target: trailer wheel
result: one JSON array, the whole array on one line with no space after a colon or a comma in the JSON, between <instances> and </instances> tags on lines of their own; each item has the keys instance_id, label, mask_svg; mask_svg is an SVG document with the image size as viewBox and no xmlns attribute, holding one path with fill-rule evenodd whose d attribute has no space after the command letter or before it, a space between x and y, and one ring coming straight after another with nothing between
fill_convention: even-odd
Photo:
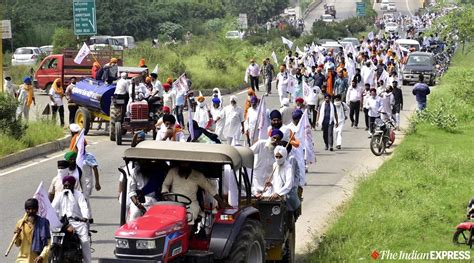
<instances>
[{"instance_id":1,"label":"trailer wheel","mask_svg":"<svg viewBox=\"0 0 474 263\"><path fill-rule=\"evenodd\" d=\"M111 141L116 141L115 128L115 122L111 121L109 123L110 128L109 126L109 136Z\"/></svg>"},{"instance_id":2,"label":"trailer wheel","mask_svg":"<svg viewBox=\"0 0 474 263\"><path fill-rule=\"evenodd\" d=\"M228 263L232 262L243 263L261 263L265 262L265 246L264 241L263 226L259 221L251 219L247 219L240 231L231 249L231 252L226 260Z\"/></svg>"},{"instance_id":3,"label":"trailer wheel","mask_svg":"<svg viewBox=\"0 0 474 263\"><path fill-rule=\"evenodd\" d=\"M122 143L122 126L120 122L115 122L115 129L116 143L117 145L121 145Z\"/></svg>"},{"instance_id":4,"label":"trailer wheel","mask_svg":"<svg viewBox=\"0 0 474 263\"><path fill-rule=\"evenodd\" d=\"M79 125L80 127L84 129L84 134L87 135L90 127L91 121L91 116L88 110L82 107L80 107L76 113L75 116L75 123Z\"/></svg>"}]
</instances>

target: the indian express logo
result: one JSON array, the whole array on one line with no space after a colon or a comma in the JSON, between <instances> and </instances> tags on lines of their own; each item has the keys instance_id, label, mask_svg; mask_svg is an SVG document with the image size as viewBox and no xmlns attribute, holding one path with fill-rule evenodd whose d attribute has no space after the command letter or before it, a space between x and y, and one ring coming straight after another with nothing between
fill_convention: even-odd
<instances>
[{"instance_id":1,"label":"the indian express logo","mask_svg":"<svg viewBox=\"0 0 474 263\"><path fill-rule=\"evenodd\" d=\"M405 251L399 251L397 252L389 250L384 250L378 251L374 250L370 256L375 260L379 260L377 259L384 260L471 260L471 251L438 251L420 252L416 250L413 250L409 252Z\"/></svg>"}]
</instances>

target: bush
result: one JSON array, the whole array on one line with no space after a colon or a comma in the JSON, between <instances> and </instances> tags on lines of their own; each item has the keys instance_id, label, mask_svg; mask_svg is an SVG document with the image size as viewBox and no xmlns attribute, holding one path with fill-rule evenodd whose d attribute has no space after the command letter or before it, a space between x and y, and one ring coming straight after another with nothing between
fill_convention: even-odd
<instances>
[{"instance_id":1,"label":"bush","mask_svg":"<svg viewBox=\"0 0 474 263\"><path fill-rule=\"evenodd\" d=\"M182 25L173 23L171 22L165 22L159 25L159 30L160 34L168 36L170 38L174 38L178 40L182 39L184 33L184 29Z\"/></svg>"},{"instance_id":2,"label":"bush","mask_svg":"<svg viewBox=\"0 0 474 263\"><path fill-rule=\"evenodd\" d=\"M424 111L420 111L416 113L416 117L412 118L410 125L415 125L415 127L409 127L410 132L414 132L416 129L416 125L420 123L426 123L430 125L446 131L452 133L457 131L458 127L458 120L456 116L454 107L455 103L459 103L460 101L453 98L450 99L440 98L436 102L436 103L427 107Z\"/></svg>"},{"instance_id":3,"label":"bush","mask_svg":"<svg viewBox=\"0 0 474 263\"><path fill-rule=\"evenodd\" d=\"M40 120L35 122L31 122L26 130L25 134L21 137L21 141L28 147L32 147L41 144L53 141L60 138L64 136L64 132L63 129L51 120Z\"/></svg>"},{"instance_id":4,"label":"bush","mask_svg":"<svg viewBox=\"0 0 474 263\"><path fill-rule=\"evenodd\" d=\"M20 121L16 119L16 111L18 104L17 100L10 96L5 93L0 93L0 133L13 137L15 139L19 139L25 131L26 127Z\"/></svg>"}]
</instances>

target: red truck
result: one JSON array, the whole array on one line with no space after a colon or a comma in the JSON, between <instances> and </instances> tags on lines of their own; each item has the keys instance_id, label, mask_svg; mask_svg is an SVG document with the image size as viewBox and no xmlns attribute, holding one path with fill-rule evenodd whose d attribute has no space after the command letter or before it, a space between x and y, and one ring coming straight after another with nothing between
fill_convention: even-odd
<instances>
[{"instance_id":1,"label":"red truck","mask_svg":"<svg viewBox=\"0 0 474 263\"><path fill-rule=\"evenodd\" d=\"M69 79L72 77L76 77L78 81L83 78L91 77L92 66L96 59L102 65L108 63L112 57L118 58L118 64L120 67L123 63L123 51L111 50L92 51L95 53L89 55L83 60L81 64L77 64L73 61L79 50L66 50L63 50L62 54L53 54L46 57L42 60L35 74L35 81L36 87L49 92L49 89L56 78L62 78L64 89L69 83Z\"/></svg>"}]
</instances>

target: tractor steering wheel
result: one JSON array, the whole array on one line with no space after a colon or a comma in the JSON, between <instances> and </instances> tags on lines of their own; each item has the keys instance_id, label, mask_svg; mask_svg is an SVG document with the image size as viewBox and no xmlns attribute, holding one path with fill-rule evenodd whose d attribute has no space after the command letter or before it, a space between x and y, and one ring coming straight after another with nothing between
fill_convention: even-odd
<instances>
[{"instance_id":1,"label":"tractor steering wheel","mask_svg":"<svg viewBox=\"0 0 474 263\"><path fill-rule=\"evenodd\" d=\"M174 199L174 202L177 202L182 204L186 206L189 206L192 202L192 200L188 197L184 195L175 193L163 193L162 196L163 199L167 200ZM178 197L184 198L186 200L184 201L180 201L179 202ZM173 198L167 198L169 197L175 197Z\"/></svg>"}]
</instances>

